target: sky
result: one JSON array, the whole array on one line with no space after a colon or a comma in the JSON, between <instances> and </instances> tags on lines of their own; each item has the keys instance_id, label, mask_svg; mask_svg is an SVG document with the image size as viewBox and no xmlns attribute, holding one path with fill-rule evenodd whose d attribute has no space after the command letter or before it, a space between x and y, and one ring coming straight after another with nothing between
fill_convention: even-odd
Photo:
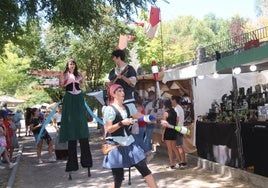
<instances>
[{"instance_id":1,"label":"sky","mask_svg":"<svg viewBox=\"0 0 268 188\"><path fill-rule=\"evenodd\" d=\"M252 19L253 21L256 17L255 8L255 0L163 0L158 0L156 4L160 9L161 13L161 21L169 21L175 19L180 16L186 16L191 15L197 18L203 19L201 18L207 14L212 13L218 18L231 19L234 15L238 14L243 17ZM165 2L165 1L169 1L169 4Z\"/></svg>"}]
</instances>

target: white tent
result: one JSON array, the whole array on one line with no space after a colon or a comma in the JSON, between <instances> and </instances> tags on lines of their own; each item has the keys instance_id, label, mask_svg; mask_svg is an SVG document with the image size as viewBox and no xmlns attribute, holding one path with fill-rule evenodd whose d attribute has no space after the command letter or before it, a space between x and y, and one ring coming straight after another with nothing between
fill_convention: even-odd
<instances>
[{"instance_id":1,"label":"white tent","mask_svg":"<svg viewBox=\"0 0 268 188\"><path fill-rule=\"evenodd\" d=\"M26 102L24 100L18 99L15 98L7 95L0 95L0 102L3 103L4 102L8 104L20 104Z\"/></svg>"},{"instance_id":2,"label":"white tent","mask_svg":"<svg viewBox=\"0 0 268 188\"><path fill-rule=\"evenodd\" d=\"M207 75L212 74L216 72L216 61L211 61L209 62L196 65L193 65L182 68L177 68L168 70L164 72L164 76L162 80L163 83L165 83L169 81L178 80L188 79L199 76L203 75Z\"/></svg>"},{"instance_id":3,"label":"white tent","mask_svg":"<svg viewBox=\"0 0 268 188\"><path fill-rule=\"evenodd\" d=\"M233 85L232 84L232 74L219 74L217 78L212 77L214 76L208 75L203 78L205 79L199 79L197 78L193 84L194 104L195 118L199 115L205 115L211 107L211 103L215 100L219 103L221 102L221 97L225 94L229 95L232 90ZM247 87L248 88L259 84L264 84L268 83L268 71L264 71L260 72L254 72L244 73L236 75L235 76L237 80L237 84L238 88L244 87L246 92Z\"/></svg>"}]
</instances>

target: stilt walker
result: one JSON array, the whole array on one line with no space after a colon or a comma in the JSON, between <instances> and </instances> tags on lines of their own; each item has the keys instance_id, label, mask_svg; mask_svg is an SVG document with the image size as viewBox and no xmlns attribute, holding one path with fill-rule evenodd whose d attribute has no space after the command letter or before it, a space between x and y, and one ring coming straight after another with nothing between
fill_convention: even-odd
<instances>
[{"instance_id":1,"label":"stilt walker","mask_svg":"<svg viewBox=\"0 0 268 188\"><path fill-rule=\"evenodd\" d=\"M62 112L61 124L60 133L60 142L64 142L68 141L68 158L65 171L69 173L69 180L72 180L71 172L78 170L77 143L78 139L80 144L81 157L80 162L82 167L88 168L88 177L91 177L90 170L92 166L92 157L89 144L89 133L86 114L86 110L84 98L82 90L79 88L83 86L83 78L82 74L78 72L78 68L75 60L71 59L67 62L65 70L60 77L60 86L65 88L66 92L63 99Z\"/></svg>"}]
</instances>

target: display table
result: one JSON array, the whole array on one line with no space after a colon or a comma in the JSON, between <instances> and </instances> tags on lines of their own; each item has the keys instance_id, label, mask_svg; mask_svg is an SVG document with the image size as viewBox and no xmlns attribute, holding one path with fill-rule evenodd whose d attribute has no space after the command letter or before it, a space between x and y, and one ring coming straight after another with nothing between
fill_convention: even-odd
<instances>
[{"instance_id":1,"label":"display table","mask_svg":"<svg viewBox=\"0 0 268 188\"><path fill-rule=\"evenodd\" d=\"M221 164L227 165L233 167L238 167L238 162L237 143L235 131L236 129L236 123L222 123L204 122L196 121L196 144L198 156L202 158L217 162ZM241 123L241 134L243 146L243 155L245 163L245 167L254 166L254 172L261 175L268 177L268 151L267 147L268 139L268 123L264 122L251 122L247 123Z\"/></svg>"}]
</instances>

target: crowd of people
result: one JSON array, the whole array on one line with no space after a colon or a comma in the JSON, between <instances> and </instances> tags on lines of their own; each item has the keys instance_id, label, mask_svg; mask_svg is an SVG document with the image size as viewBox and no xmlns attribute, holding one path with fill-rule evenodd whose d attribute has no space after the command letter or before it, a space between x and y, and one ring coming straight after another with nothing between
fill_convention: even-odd
<instances>
[{"instance_id":1,"label":"crowd of people","mask_svg":"<svg viewBox=\"0 0 268 188\"><path fill-rule=\"evenodd\" d=\"M7 163L8 164L10 168L12 168L17 164L14 159L13 152L14 154L14 149L19 147L18 138L19 137L21 137L21 121L23 117L22 111L18 109L15 113L12 110L8 109L7 103L6 102L2 102L0 112L0 156L1 162ZM1 165L0 169L4 169L5 167Z\"/></svg>"},{"instance_id":2,"label":"crowd of people","mask_svg":"<svg viewBox=\"0 0 268 188\"><path fill-rule=\"evenodd\" d=\"M147 165L154 157L154 153L152 147L152 140L154 129L157 123L162 125L162 142L166 144L167 148L167 153L169 161L168 170L183 169L187 165L183 148L183 135L174 129L175 126L183 126L184 122L184 112L181 105L181 96L173 96L169 99L157 99L155 91L149 91L146 100L136 95L135 87L137 80L136 70L130 65L124 62L126 58L123 50L115 50L112 55L115 66L110 72L108 79L105 84L109 94L104 98L106 106L102 109L104 126L101 129L102 138L107 143L116 147L105 155L103 161L103 168L110 168L114 179L111 187L120 188L124 177L124 168L134 167L141 173L150 188L157 187L154 177ZM80 143L81 151L81 166L89 169L93 165L89 142L89 134L87 125L86 110L83 93L80 88L83 87L84 77L78 70L77 62L73 59L67 61L66 67L59 80L59 85L67 90L61 103L58 107L58 110L53 116L50 123L54 126L57 132L55 142L46 130L41 130L43 122L46 118L44 114L37 108L27 108L24 115L26 132L25 136L34 136L37 143L37 163L43 163L41 152L44 140L48 146L49 162L54 162L58 159L67 159L65 172L70 172L78 170L77 143L77 139ZM12 162L14 148L18 147L18 139L14 137L21 137L21 121L23 118L22 112L18 110L14 113L3 106L0 118L0 150L3 160L7 162L11 168L17 164ZM54 143L57 152L55 156ZM57 147L62 143L64 147ZM71 173L68 178L71 179Z\"/></svg>"}]
</instances>

